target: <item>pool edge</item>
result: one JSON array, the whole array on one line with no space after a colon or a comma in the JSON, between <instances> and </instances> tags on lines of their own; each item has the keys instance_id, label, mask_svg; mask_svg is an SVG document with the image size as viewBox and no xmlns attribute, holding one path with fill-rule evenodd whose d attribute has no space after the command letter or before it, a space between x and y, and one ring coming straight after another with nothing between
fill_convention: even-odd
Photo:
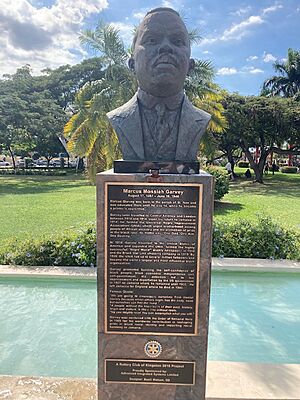
<instances>
[{"instance_id":1,"label":"pool edge","mask_svg":"<svg viewBox=\"0 0 300 400\"><path fill-rule=\"evenodd\" d=\"M300 262L289 260L276 260L258 259L236 258L212 258L212 271L219 271L242 272L266 272L295 273L300 273ZM39 266L32 267L5 265L0 265L0 277L11 277L16 276L21 277L50 278L66 278L66 277L74 279L95 279L97 269L89 267L77 267L79 266L69 267Z\"/></svg>"}]
</instances>

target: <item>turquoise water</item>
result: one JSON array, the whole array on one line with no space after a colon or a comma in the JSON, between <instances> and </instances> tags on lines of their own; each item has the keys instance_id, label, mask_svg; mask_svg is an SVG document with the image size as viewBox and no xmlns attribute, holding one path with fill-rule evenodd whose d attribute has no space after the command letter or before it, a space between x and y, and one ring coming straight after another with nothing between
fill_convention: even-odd
<instances>
[{"instance_id":1,"label":"turquoise water","mask_svg":"<svg viewBox=\"0 0 300 400\"><path fill-rule=\"evenodd\" d=\"M96 377L97 350L96 341L96 281L58 280L39 280L0 278L0 374L23 375ZM278 363L300 363L300 275L292 274L276 274L232 273L213 273L210 320L209 347L209 360Z\"/></svg>"},{"instance_id":2,"label":"turquoise water","mask_svg":"<svg viewBox=\"0 0 300 400\"><path fill-rule=\"evenodd\" d=\"M213 273L211 298L209 340L209 359L214 360L268 363L295 363L300 364L300 274L242 273Z\"/></svg>"},{"instance_id":3,"label":"turquoise water","mask_svg":"<svg viewBox=\"0 0 300 400\"><path fill-rule=\"evenodd\" d=\"M47 376L65 376L94 377L96 373L96 283L72 280L67 281L55 280L44 281L40 280L30 281L26 279L20 280L0 279L0 374Z\"/></svg>"}]
</instances>

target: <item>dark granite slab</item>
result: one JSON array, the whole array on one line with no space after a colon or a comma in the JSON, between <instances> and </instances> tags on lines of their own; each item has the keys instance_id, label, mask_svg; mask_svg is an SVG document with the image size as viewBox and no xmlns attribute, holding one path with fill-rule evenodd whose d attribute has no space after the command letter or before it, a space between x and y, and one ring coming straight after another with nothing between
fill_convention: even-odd
<instances>
[{"instance_id":1,"label":"dark granite slab","mask_svg":"<svg viewBox=\"0 0 300 400\"><path fill-rule=\"evenodd\" d=\"M199 174L199 170L200 166L199 162L185 161L158 161L134 161L118 160L114 160L114 173L149 173L150 170L159 170L159 174L185 174L189 175L194 174Z\"/></svg>"}]
</instances>

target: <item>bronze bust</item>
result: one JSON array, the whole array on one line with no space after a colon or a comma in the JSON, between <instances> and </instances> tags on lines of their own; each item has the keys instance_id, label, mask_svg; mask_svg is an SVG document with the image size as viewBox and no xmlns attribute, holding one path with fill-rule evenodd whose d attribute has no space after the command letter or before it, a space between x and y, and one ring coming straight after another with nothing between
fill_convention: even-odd
<instances>
[{"instance_id":1,"label":"bronze bust","mask_svg":"<svg viewBox=\"0 0 300 400\"><path fill-rule=\"evenodd\" d=\"M210 114L193 106L184 93L183 88L185 79L189 71L193 68L194 60L190 59L191 50L188 32L178 13L173 9L162 7L148 12L137 29L133 42L133 56L129 61L129 66L136 74L139 89L132 99L122 106L106 114L118 137L124 160L181 161L195 161L200 140L210 119Z\"/></svg>"}]
</instances>

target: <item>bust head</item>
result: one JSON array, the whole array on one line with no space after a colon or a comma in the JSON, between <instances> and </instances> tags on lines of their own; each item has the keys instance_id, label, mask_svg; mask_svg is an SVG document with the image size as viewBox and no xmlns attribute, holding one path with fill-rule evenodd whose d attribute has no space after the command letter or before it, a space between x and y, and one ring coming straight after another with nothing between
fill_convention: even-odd
<instances>
[{"instance_id":1,"label":"bust head","mask_svg":"<svg viewBox=\"0 0 300 400\"><path fill-rule=\"evenodd\" d=\"M178 93L183 89L184 81L188 72L193 67L193 62L190 58L191 51L189 37L187 30L182 20L177 12L169 8L157 8L148 12L137 29L133 42L133 56L129 61L129 67L135 71L139 87L154 96L161 97L167 97L172 96Z\"/></svg>"}]
</instances>

